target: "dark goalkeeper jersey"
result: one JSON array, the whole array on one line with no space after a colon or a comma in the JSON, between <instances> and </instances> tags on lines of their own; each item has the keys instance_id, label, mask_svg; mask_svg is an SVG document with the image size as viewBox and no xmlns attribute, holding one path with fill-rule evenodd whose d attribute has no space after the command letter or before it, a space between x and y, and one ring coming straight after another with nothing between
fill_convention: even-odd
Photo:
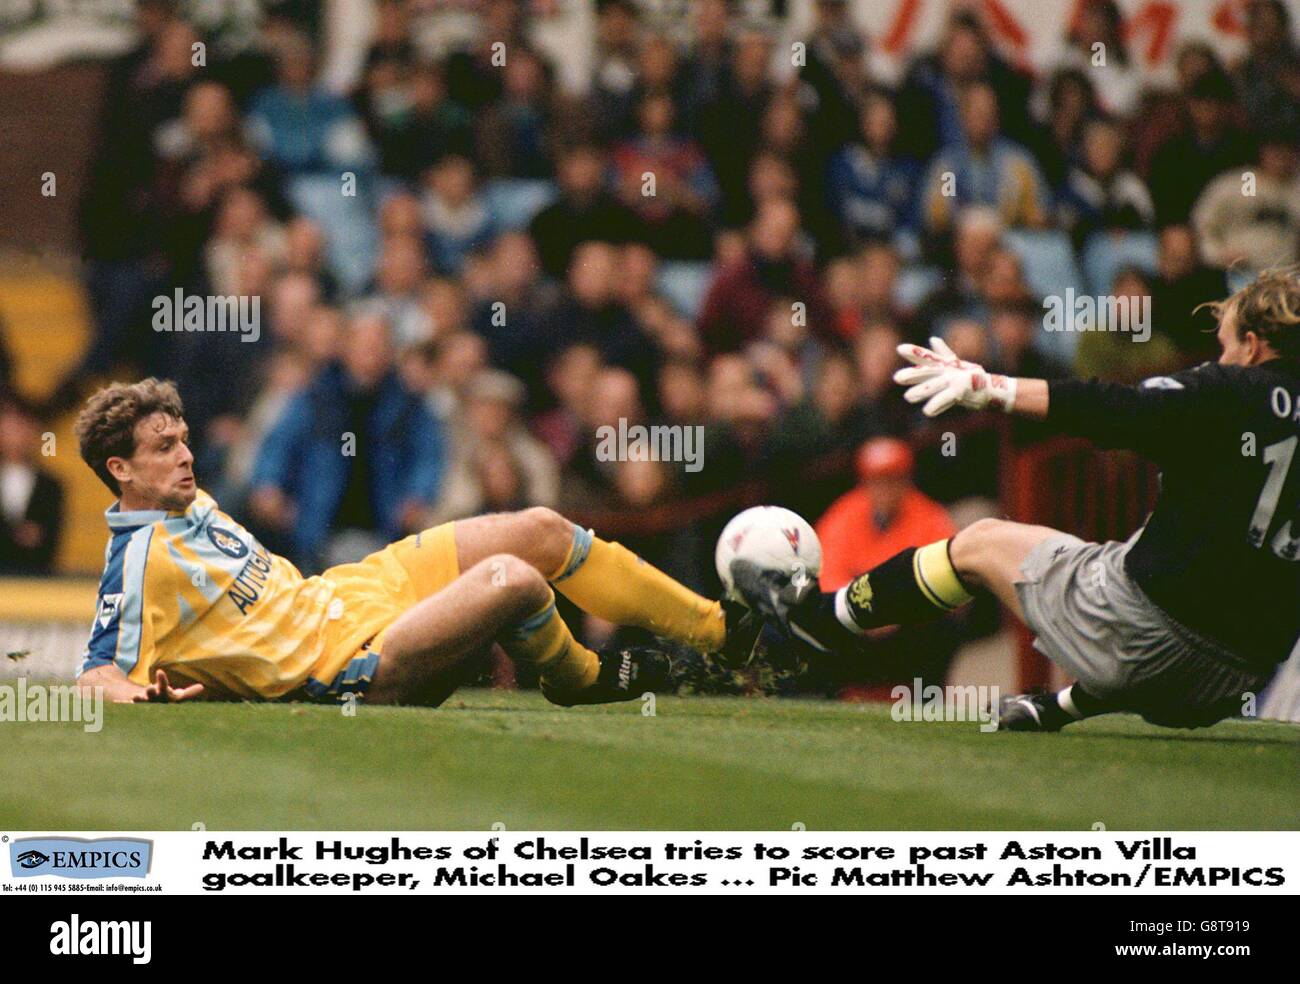
<instances>
[{"instance_id":1,"label":"dark goalkeeper jersey","mask_svg":"<svg viewBox=\"0 0 1300 984\"><path fill-rule=\"evenodd\" d=\"M1143 531L1127 557L1127 570L1152 601L1176 621L1229 649L1256 668L1267 669L1287 659L1300 637L1300 361L1277 359L1250 368L1209 363L1171 376L1150 378L1136 387L1092 381L1049 382L1048 424L1058 431L1088 437L1102 446L1131 448L1157 462L1162 469L1160 495Z\"/></svg>"}]
</instances>

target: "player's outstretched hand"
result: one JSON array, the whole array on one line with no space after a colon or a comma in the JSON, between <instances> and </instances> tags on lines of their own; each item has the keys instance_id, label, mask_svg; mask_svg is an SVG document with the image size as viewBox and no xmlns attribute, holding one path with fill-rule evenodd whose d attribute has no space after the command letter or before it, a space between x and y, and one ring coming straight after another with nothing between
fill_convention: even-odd
<instances>
[{"instance_id":1,"label":"player's outstretched hand","mask_svg":"<svg viewBox=\"0 0 1300 984\"><path fill-rule=\"evenodd\" d=\"M204 688L202 684L195 684L181 688L173 688L170 684L164 670L159 668L155 670L154 682L133 698L133 702L175 702L193 698L201 694Z\"/></svg>"},{"instance_id":2,"label":"player's outstretched hand","mask_svg":"<svg viewBox=\"0 0 1300 984\"><path fill-rule=\"evenodd\" d=\"M1016 385L1014 378L987 373L982 366L959 359L941 338L931 337L929 348L911 344L898 345L897 352L913 365L898 370L893 377L896 383L909 387L903 397L912 404L926 401L921 411L928 417L935 417L957 404L975 410L991 406L1009 412L1014 404Z\"/></svg>"}]
</instances>

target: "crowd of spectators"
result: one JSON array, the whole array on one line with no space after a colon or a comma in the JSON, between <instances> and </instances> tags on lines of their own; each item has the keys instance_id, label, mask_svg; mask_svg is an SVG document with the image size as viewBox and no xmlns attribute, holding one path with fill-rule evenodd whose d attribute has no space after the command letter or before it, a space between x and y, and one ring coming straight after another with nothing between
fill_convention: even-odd
<instances>
[{"instance_id":1,"label":"crowd of spectators","mask_svg":"<svg viewBox=\"0 0 1300 984\"><path fill-rule=\"evenodd\" d=\"M532 505L644 515L665 504L719 495L740 482L767 481L766 495L816 518L856 481L850 462L867 438L899 437L917 449L917 481L942 501L995 492L991 451L972 440L958 470L924 462L925 425L889 383L898 342L942 335L958 353L1000 371L1036 376L1093 375L1130 380L1215 357L1208 315L1195 305L1224 295L1232 278L1300 256L1300 55L1286 6L1273 0L1247 3L1248 49L1233 65L1199 42L1178 51L1176 87L1156 89L1126 51L1118 10L1110 0L1087 2L1054 67L1034 77L1000 57L976 13L954 12L936 49L918 55L892 85L867 71L870 46L842 1L816 0L814 26L788 74L771 30L723 0L692 2L688 32L652 21L631 0L596 0L594 71L586 95L566 93L532 37L528 3L481 0L474 45L432 51L418 42L422 6L378 0L375 33L356 89L335 93L318 81L323 47L308 4L273 5L256 39L233 53L211 42L203 65L191 56L201 37L170 2L141 0L141 44L114 67L93 179L82 207L87 284L97 325L97 344L54 401L70 405L87 383L122 362L178 380L192 425L201 483L277 548L311 570L442 520ZM261 337L151 331L148 302L179 287L190 293L261 297ZM1044 332L1042 298L1069 289L1151 303L1152 338ZM599 460L597 429L620 422L704 426L704 467L693 473L672 462ZM708 522L627 539L688 583L708 589ZM874 511L859 501L827 522L837 538ZM839 456L846 467L807 478L815 463ZM1257 193L1241 194L1249 170Z\"/></svg>"}]
</instances>

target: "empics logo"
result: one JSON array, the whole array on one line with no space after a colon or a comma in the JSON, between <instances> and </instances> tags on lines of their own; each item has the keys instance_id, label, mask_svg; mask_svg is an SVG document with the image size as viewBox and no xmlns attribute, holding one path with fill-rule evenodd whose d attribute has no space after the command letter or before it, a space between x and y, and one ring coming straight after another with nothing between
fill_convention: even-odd
<instances>
[{"instance_id":1,"label":"empics logo","mask_svg":"<svg viewBox=\"0 0 1300 984\"><path fill-rule=\"evenodd\" d=\"M14 878L53 876L75 879L94 879L112 877L146 878L150 867L152 841L131 838L109 838L86 840L68 837L21 838L10 843L10 865Z\"/></svg>"},{"instance_id":2,"label":"empics logo","mask_svg":"<svg viewBox=\"0 0 1300 984\"><path fill-rule=\"evenodd\" d=\"M78 914L72 913L67 921L57 921L51 924L50 953L56 955L66 956L109 955L128 955L134 964L148 964L151 959L151 922L142 920L130 921L105 921L93 920L81 921Z\"/></svg>"},{"instance_id":3,"label":"empics logo","mask_svg":"<svg viewBox=\"0 0 1300 984\"><path fill-rule=\"evenodd\" d=\"M26 870L37 868L49 862L49 856L37 850L27 850L18 855L13 859L16 865Z\"/></svg>"}]
</instances>

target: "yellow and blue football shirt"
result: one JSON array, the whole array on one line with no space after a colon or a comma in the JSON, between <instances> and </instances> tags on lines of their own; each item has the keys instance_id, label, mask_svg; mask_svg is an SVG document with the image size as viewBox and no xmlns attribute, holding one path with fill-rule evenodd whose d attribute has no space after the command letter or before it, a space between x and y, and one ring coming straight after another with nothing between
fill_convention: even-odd
<instances>
[{"instance_id":1,"label":"yellow and blue football shirt","mask_svg":"<svg viewBox=\"0 0 1300 984\"><path fill-rule=\"evenodd\" d=\"M359 562L330 569L322 575L304 578L291 562L266 550L249 532L223 512L211 497L200 490L185 512L146 511L122 512L116 503L105 513L111 533L95 619L80 671L114 663L137 685L151 684L156 666L165 668L173 683L203 683L210 696L276 699L300 688L317 697L333 693L332 685L358 668L354 661L366 649L366 665L373 670L380 632L406 609L459 575L450 525L408 538Z\"/></svg>"}]
</instances>

